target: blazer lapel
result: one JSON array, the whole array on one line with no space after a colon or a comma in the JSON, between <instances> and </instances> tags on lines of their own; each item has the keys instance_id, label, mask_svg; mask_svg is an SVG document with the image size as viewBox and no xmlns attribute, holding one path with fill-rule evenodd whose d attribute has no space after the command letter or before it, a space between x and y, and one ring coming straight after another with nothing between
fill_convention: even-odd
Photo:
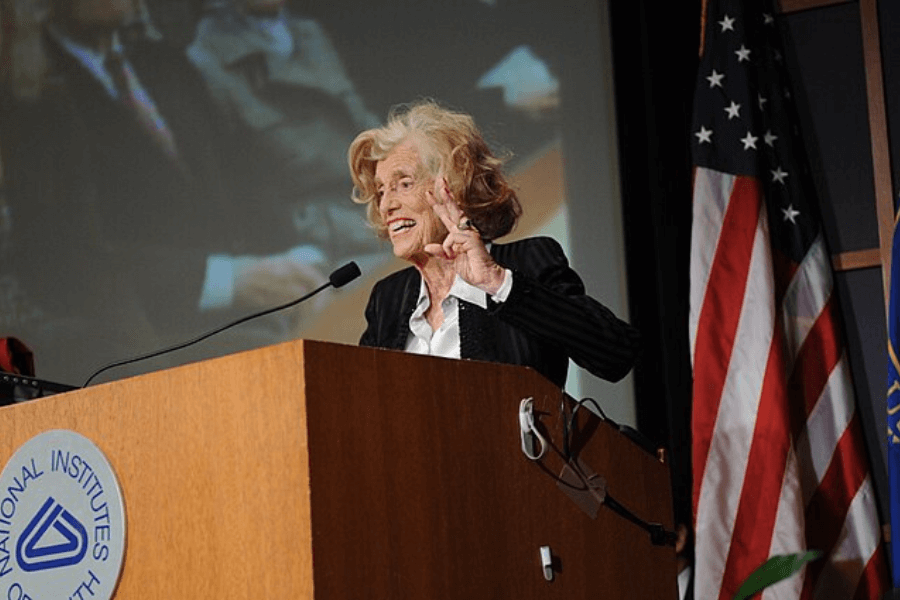
<instances>
[{"instance_id":1,"label":"blazer lapel","mask_svg":"<svg viewBox=\"0 0 900 600\"><path fill-rule=\"evenodd\" d=\"M488 361L495 361L497 356L496 341L497 341L496 320L489 315L488 311L476 305L460 300L459 305L460 353L461 358Z\"/></svg>"},{"instance_id":2,"label":"blazer lapel","mask_svg":"<svg viewBox=\"0 0 900 600\"><path fill-rule=\"evenodd\" d=\"M409 275L402 278L401 286L396 297L399 298L400 304L397 314L399 320L393 330L395 334L393 339L386 340L389 348L401 350L405 348L409 332L409 322L415 307L418 297L421 284L421 276L415 268L409 268L407 272Z\"/></svg>"}]
</instances>

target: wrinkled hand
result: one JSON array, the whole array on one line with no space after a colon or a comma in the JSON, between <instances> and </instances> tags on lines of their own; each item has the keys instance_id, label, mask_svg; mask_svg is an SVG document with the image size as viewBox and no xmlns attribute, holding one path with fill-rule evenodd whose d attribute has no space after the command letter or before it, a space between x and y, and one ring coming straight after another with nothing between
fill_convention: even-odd
<instances>
[{"instance_id":1,"label":"wrinkled hand","mask_svg":"<svg viewBox=\"0 0 900 600\"><path fill-rule=\"evenodd\" d=\"M504 269L495 262L489 253L477 229L472 225L467 228L460 227L467 218L454 198L444 177L437 177L435 183L435 190L427 192L426 197L434 212L446 226L448 234L442 244L427 244L424 250L431 255L451 262L456 273L466 282L490 294L496 294L504 280Z\"/></svg>"}]
</instances>

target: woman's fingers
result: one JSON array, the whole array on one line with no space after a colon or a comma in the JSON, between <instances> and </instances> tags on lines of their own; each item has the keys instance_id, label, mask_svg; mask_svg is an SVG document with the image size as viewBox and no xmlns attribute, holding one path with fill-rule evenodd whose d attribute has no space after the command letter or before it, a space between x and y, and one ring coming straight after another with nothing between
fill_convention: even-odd
<instances>
[{"instance_id":1,"label":"woman's fingers","mask_svg":"<svg viewBox=\"0 0 900 600\"><path fill-rule=\"evenodd\" d=\"M450 233L445 238L442 243L432 243L425 245L424 250L430 255L443 258L450 260L454 260L465 254L472 248L473 240L460 233Z\"/></svg>"},{"instance_id":2,"label":"woman's fingers","mask_svg":"<svg viewBox=\"0 0 900 600\"><path fill-rule=\"evenodd\" d=\"M442 204L435 199L434 195L430 190L425 194L433 211L444 224L448 231L452 231L456 224L449 211L446 204Z\"/></svg>"},{"instance_id":3,"label":"woman's fingers","mask_svg":"<svg viewBox=\"0 0 900 600\"><path fill-rule=\"evenodd\" d=\"M452 193L447 183L446 178L441 176L435 179L435 196L440 205L446 209L446 213L453 226L457 225L464 215Z\"/></svg>"},{"instance_id":4,"label":"woman's fingers","mask_svg":"<svg viewBox=\"0 0 900 600\"><path fill-rule=\"evenodd\" d=\"M468 219L455 200L444 177L437 177L435 181L434 189L426 191L426 199L435 214L446 227L448 234L440 245L436 243L426 245L424 249L429 254L433 256L453 260L474 250L480 244L484 250L479 231L473 227L464 223Z\"/></svg>"},{"instance_id":5,"label":"woman's fingers","mask_svg":"<svg viewBox=\"0 0 900 600\"><path fill-rule=\"evenodd\" d=\"M444 248L442 244L435 243L425 244L424 251L430 255L440 258L450 259L445 252Z\"/></svg>"}]
</instances>

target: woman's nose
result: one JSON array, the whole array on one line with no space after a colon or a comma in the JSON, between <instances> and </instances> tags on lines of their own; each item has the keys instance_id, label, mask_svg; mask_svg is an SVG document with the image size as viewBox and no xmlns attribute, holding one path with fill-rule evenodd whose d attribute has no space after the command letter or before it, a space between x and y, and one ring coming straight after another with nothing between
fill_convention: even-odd
<instances>
[{"instance_id":1,"label":"woman's nose","mask_svg":"<svg viewBox=\"0 0 900 600\"><path fill-rule=\"evenodd\" d=\"M390 190L385 190L379 202L379 210L382 215L387 215L400 206L397 198L397 194Z\"/></svg>"}]
</instances>

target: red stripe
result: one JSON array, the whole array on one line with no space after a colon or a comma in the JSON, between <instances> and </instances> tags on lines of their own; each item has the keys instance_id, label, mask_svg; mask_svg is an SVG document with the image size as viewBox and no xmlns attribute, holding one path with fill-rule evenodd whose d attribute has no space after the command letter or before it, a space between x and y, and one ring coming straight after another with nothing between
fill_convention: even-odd
<instances>
[{"instance_id":1,"label":"red stripe","mask_svg":"<svg viewBox=\"0 0 900 600\"><path fill-rule=\"evenodd\" d=\"M818 579L819 576L826 560L828 560L828 554L807 565L804 575L804 581L799 598L799 600L812 600L814 591L814 587L813 582Z\"/></svg>"},{"instance_id":2,"label":"red stripe","mask_svg":"<svg viewBox=\"0 0 900 600\"><path fill-rule=\"evenodd\" d=\"M806 509L806 522L812 525L807 531L808 548L825 550L830 552L837 540L845 519L849 506L866 477L867 469L861 455L861 432L858 414L854 413L853 417L840 440L827 470L813 495Z\"/></svg>"},{"instance_id":3,"label":"red stripe","mask_svg":"<svg viewBox=\"0 0 900 600\"><path fill-rule=\"evenodd\" d=\"M875 598L881 598L883 593L890 588L888 568L883 544L878 544L863 572L855 594L852 600L867 600Z\"/></svg>"},{"instance_id":4,"label":"red stripe","mask_svg":"<svg viewBox=\"0 0 900 600\"><path fill-rule=\"evenodd\" d=\"M731 599L744 580L768 558L790 444L790 436L783 354L783 335L780 322L776 322L749 456L720 591L720 599Z\"/></svg>"},{"instance_id":5,"label":"red stripe","mask_svg":"<svg viewBox=\"0 0 900 600\"><path fill-rule=\"evenodd\" d=\"M823 392L833 371L839 363L842 353L838 345L835 320L836 316L831 295L807 335L796 357L788 384L789 400L789 408L791 419L791 436L794 441L801 434L809 416ZM802 462L805 458L798 455L798 460Z\"/></svg>"},{"instance_id":6,"label":"red stripe","mask_svg":"<svg viewBox=\"0 0 900 600\"><path fill-rule=\"evenodd\" d=\"M845 522L850 504L865 480L867 472L867 467L863 459L862 437L858 414L854 413L835 450L831 462L808 505L805 512L807 548L822 550L827 557L834 548ZM809 566L801 598L810 598L820 575L826 564L822 560Z\"/></svg>"},{"instance_id":7,"label":"red stripe","mask_svg":"<svg viewBox=\"0 0 900 600\"><path fill-rule=\"evenodd\" d=\"M730 597L749 574L768 558L784 479L784 474L791 442L801 430L810 411L819 397L840 357L834 333L832 298L830 298L805 339L796 358L789 383L784 383L780 320L770 356L745 478L746 485L740 500L720 594L724 597Z\"/></svg>"},{"instance_id":8,"label":"red stripe","mask_svg":"<svg viewBox=\"0 0 900 600\"><path fill-rule=\"evenodd\" d=\"M776 305L780 305L788 287L799 267L798 263L793 260L775 247L773 247L772 252L773 275L775 287L773 294L775 298Z\"/></svg>"},{"instance_id":9,"label":"red stripe","mask_svg":"<svg viewBox=\"0 0 900 600\"><path fill-rule=\"evenodd\" d=\"M849 505L865 478L867 466L861 461L862 457L855 433L860 428L855 413L846 430L842 433L828 468L806 508L805 522L814 526L806 528L807 548L822 550L827 555L831 552L843 525ZM838 315L832 294L808 335L800 352L791 379L791 388L803 402L797 408L804 411L794 434L799 434L803 423L815 406L833 370L840 360L842 352L836 320ZM816 562L807 569L801 599L811 598L825 562Z\"/></svg>"},{"instance_id":10,"label":"red stripe","mask_svg":"<svg viewBox=\"0 0 900 600\"><path fill-rule=\"evenodd\" d=\"M800 422L795 423L794 434L799 434L806 420L822 393L832 372L840 360L842 353L836 320L836 316L833 293L829 298L808 334L797 356L790 379L790 387L791 397L803 401L799 406L805 411Z\"/></svg>"},{"instance_id":11,"label":"red stripe","mask_svg":"<svg viewBox=\"0 0 900 600\"><path fill-rule=\"evenodd\" d=\"M805 522L816 524L805 531L807 548L821 550L828 555L835 544L851 501L865 477L866 465L859 465L860 455L855 453L853 436L849 433L857 426L855 414L839 441L823 478L817 485L817 489L805 510ZM832 294L809 333L799 354L791 380L791 388L803 402L796 406L797 415L796 436L821 395L831 373L840 360L842 351L838 337L836 308ZM839 474L844 462L850 459L851 452L856 459L851 463L862 469L854 479L861 475L862 479L839 490L831 487L840 483ZM814 589L825 563L820 561L810 565L807 570L800 598L805 600L811 599ZM838 501L836 497L842 490L845 497L842 505L833 504ZM823 490L830 490L831 499L823 495Z\"/></svg>"},{"instance_id":12,"label":"red stripe","mask_svg":"<svg viewBox=\"0 0 900 600\"><path fill-rule=\"evenodd\" d=\"M762 200L758 181L749 178L736 177L719 237L729 242L718 245L712 264L698 324L695 345L692 430L693 438L694 508L698 506L700 486L702 482L714 427L738 325ZM695 202L706 202L703 197Z\"/></svg>"}]
</instances>

